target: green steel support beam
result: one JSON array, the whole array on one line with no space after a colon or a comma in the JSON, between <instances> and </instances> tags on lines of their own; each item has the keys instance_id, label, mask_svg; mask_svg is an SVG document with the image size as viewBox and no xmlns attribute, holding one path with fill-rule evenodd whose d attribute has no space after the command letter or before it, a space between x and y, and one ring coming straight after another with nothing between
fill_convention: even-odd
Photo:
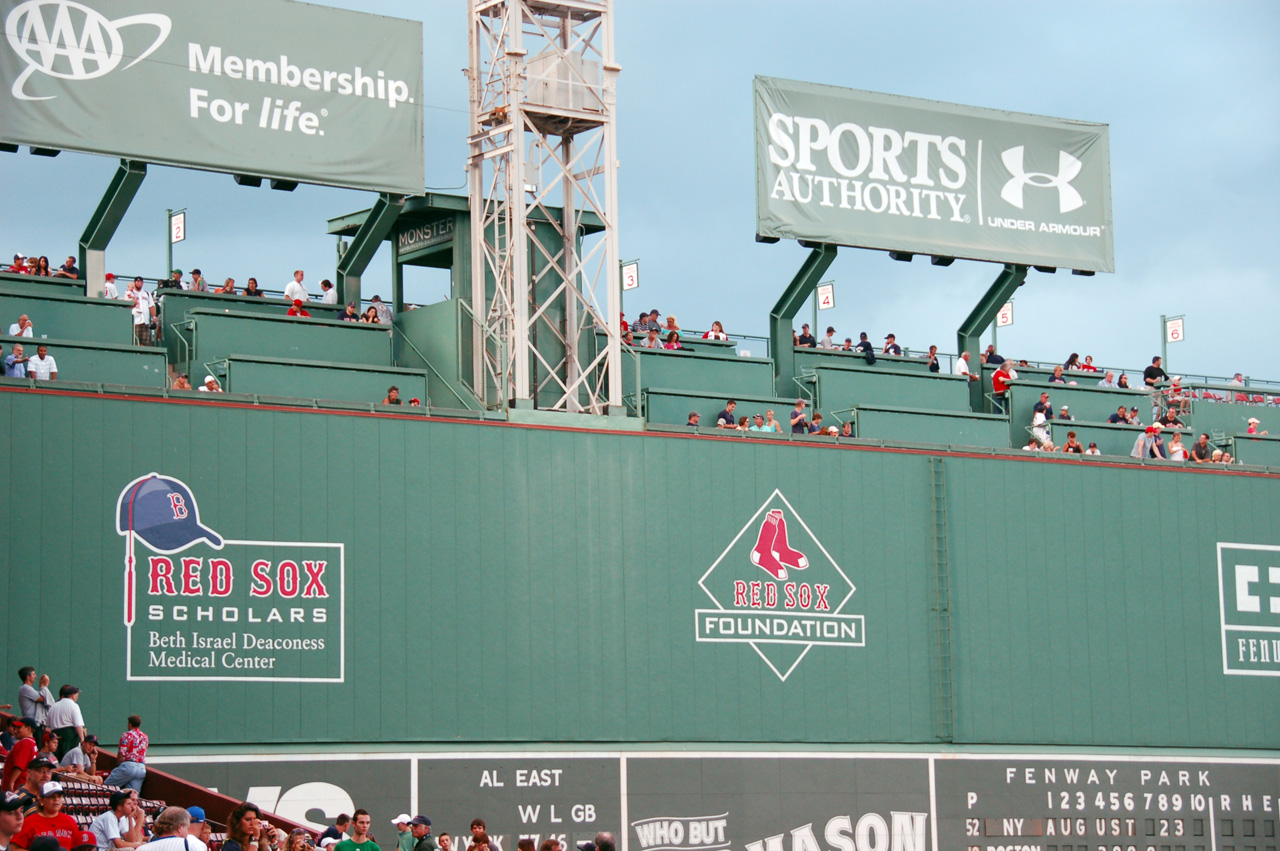
<instances>
[{"instance_id":1,"label":"green steel support beam","mask_svg":"<svg viewBox=\"0 0 1280 851\"><path fill-rule=\"evenodd\" d=\"M147 174L147 163L123 159L82 235L79 245L79 266L86 285L86 296L101 296L104 290L105 268L105 251Z\"/></svg>"},{"instance_id":2,"label":"green steel support beam","mask_svg":"<svg viewBox=\"0 0 1280 851\"><path fill-rule=\"evenodd\" d=\"M835 259L838 246L826 244L808 246L812 250L770 313L770 352L774 363L775 379L775 392L784 395L794 395L795 388L792 379L796 377L792 321L805 301L812 295L816 286Z\"/></svg>"},{"instance_id":3,"label":"green steel support beam","mask_svg":"<svg viewBox=\"0 0 1280 851\"><path fill-rule=\"evenodd\" d=\"M959 328L957 334L958 353L969 352L971 356L969 366L971 373L981 377L982 373L980 361L980 336L989 327L1001 308L1025 281L1028 270L1027 265L1006 264L1002 271ZM971 411L983 412L983 381L970 381L970 395Z\"/></svg>"},{"instance_id":4,"label":"green steel support beam","mask_svg":"<svg viewBox=\"0 0 1280 851\"><path fill-rule=\"evenodd\" d=\"M359 302L361 298L361 277L383 240L390 231L405 205L405 196L380 193L378 199L368 213L339 263L336 275L336 283L339 303ZM401 299L401 293L392 293L392 301L398 303Z\"/></svg>"}]
</instances>

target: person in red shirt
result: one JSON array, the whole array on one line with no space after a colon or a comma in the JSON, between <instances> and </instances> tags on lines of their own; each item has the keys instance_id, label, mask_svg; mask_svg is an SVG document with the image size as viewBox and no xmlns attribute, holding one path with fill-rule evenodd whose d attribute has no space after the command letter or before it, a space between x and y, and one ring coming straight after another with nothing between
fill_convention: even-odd
<instances>
[{"instance_id":1,"label":"person in red shirt","mask_svg":"<svg viewBox=\"0 0 1280 851\"><path fill-rule=\"evenodd\" d=\"M14 792L26 782L28 764L38 755L38 747L34 739L34 732L35 723L33 719L25 717L12 719L12 734L15 740L14 745L4 765L3 774L0 778L0 793Z\"/></svg>"},{"instance_id":2,"label":"person in red shirt","mask_svg":"<svg viewBox=\"0 0 1280 851\"><path fill-rule=\"evenodd\" d=\"M1004 414L1005 401L1007 394L1008 383L1012 378L1010 371L1010 361L1004 360L992 375L993 401L993 413Z\"/></svg>"},{"instance_id":3,"label":"person in red shirt","mask_svg":"<svg viewBox=\"0 0 1280 851\"><path fill-rule=\"evenodd\" d=\"M11 848L25 851L31 848L32 840L41 836L53 836L62 848L70 851L80 830L79 826L72 817L61 812L64 801L62 784L51 780L42 786L40 801L40 809L25 818L22 830L13 839Z\"/></svg>"},{"instance_id":4,"label":"person in red shirt","mask_svg":"<svg viewBox=\"0 0 1280 851\"><path fill-rule=\"evenodd\" d=\"M303 302L299 299L295 299L287 312L287 316L294 316L311 317L311 314L303 306Z\"/></svg>"}]
</instances>

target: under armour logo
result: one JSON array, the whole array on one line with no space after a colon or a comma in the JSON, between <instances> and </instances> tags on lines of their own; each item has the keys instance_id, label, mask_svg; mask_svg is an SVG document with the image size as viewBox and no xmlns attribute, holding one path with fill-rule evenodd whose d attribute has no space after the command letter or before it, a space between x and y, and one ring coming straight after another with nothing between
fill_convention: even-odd
<instances>
[{"instance_id":1,"label":"under armour logo","mask_svg":"<svg viewBox=\"0 0 1280 851\"><path fill-rule=\"evenodd\" d=\"M12 49L28 66L14 81L11 94L19 100L49 100L55 96L36 96L25 92L25 84L32 75L39 72L51 77L69 80L88 80L103 76L115 69L126 56L125 45L120 29L140 24L156 28L155 40L124 67L130 67L145 59L165 41L171 30L171 18L160 13L144 13L110 20L94 9L73 0L26 0L12 9L5 22L5 34ZM47 21L46 12L52 10L52 27Z\"/></svg>"},{"instance_id":2,"label":"under armour logo","mask_svg":"<svg viewBox=\"0 0 1280 851\"><path fill-rule=\"evenodd\" d=\"M1003 151L1001 158L1006 168L1012 176L1005 184L1001 191L1001 198L1019 209L1023 209L1023 193L1026 185L1043 188L1055 187L1059 193L1059 213L1066 213L1083 206L1085 202L1081 195L1070 183L1083 168L1082 162L1064 151L1059 151L1059 169L1056 175L1040 172L1025 172L1023 164L1025 146L1019 146Z\"/></svg>"}]
</instances>

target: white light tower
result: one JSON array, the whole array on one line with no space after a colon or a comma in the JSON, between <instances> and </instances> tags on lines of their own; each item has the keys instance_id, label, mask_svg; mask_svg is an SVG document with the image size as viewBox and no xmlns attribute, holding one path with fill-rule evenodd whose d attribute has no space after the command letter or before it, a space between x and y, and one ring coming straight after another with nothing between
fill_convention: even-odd
<instances>
[{"instance_id":1,"label":"white light tower","mask_svg":"<svg viewBox=\"0 0 1280 851\"><path fill-rule=\"evenodd\" d=\"M612 0L469 0L471 125L469 167L472 257L471 337L473 387L489 407L534 406L543 409L598 413L621 405L621 355L618 322L621 300L618 262L615 97L618 68L613 53Z\"/></svg>"}]
</instances>

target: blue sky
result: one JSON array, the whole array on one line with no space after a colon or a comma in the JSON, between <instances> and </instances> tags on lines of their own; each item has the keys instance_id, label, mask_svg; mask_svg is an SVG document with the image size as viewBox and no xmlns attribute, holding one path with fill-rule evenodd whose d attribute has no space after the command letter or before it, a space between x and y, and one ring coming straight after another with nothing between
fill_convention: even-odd
<instances>
[{"instance_id":1,"label":"blue sky","mask_svg":"<svg viewBox=\"0 0 1280 851\"><path fill-rule=\"evenodd\" d=\"M704 328L718 318L731 333L765 333L768 311L806 253L794 243L755 244L751 79L760 74L1109 124L1117 273L1090 278L1032 273L1015 300L1015 325L999 333L1002 352L1034 360L1061 361L1074 350L1101 363L1141 369L1159 349L1160 314L1186 314L1187 341L1170 347L1170 372L1280 378L1276 258L1280 185L1280 5L1272 2L967 3L616 0L616 51L623 68L619 85L620 230L623 257L642 259L642 288L628 295L628 314L649 306L678 315L684 328ZM164 210L188 207L189 240L176 248L175 265L201 268L211 280L256 278L278 289L302 266L312 283L332 274L337 259L325 219L369 206L371 194L304 186L292 193L239 188L226 175L153 167L108 253L108 269L155 276L164 268ZM866 330L877 340L892 330L903 345L955 350L955 329L1000 269L992 264L960 260L948 268L893 262L882 252L844 249L827 276L836 282L837 307L820 316L843 336ZM49 160L22 154L0 156L6 202L0 223L6 250L65 257L73 248L116 165L110 158L68 154ZM332 5L424 21L427 185L464 193L467 37L465 0L335 0ZM425 272L411 275L410 300L436 301L447 293L443 276ZM389 251L383 249L365 276L366 293L389 291Z\"/></svg>"}]
</instances>

